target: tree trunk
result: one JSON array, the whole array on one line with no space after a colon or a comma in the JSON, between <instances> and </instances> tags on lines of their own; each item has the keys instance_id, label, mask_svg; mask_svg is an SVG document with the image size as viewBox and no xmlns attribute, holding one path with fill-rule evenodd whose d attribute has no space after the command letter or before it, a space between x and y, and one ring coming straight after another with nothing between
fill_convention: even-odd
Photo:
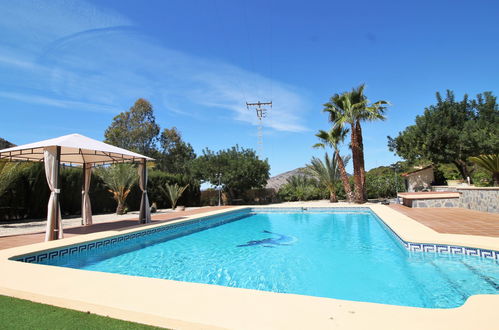
<instances>
[{"instance_id":1,"label":"tree trunk","mask_svg":"<svg viewBox=\"0 0 499 330\"><path fill-rule=\"evenodd\" d=\"M457 160L453 161L453 162L455 166L456 166L462 177L467 183L468 176L470 179L470 184L474 183L473 182L471 178L471 174L467 166L466 161L460 160Z\"/></svg>"},{"instance_id":2,"label":"tree trunk","mask_svg":"<svg viewBox=\"0 0 499 330\"><path fill-rule=\"evenodd\" d=\"M228 205L232 205L234 200L236 197L236 192L231 188L227 188L227 193L226 195L227 199L227 203Z\"/></svg>"},{"instance_id":3,"label":"tree trunk","mask_svg":"<svg viewBox=\"0 0 499 330\"><path fill-rule=\"evenodd\" d=\"M365 170L364 153L363 142L362 131L360 121L356 121L356 131L357 139L359 147L359 169L361 178L362 186L362 190L363 202L367 201L367 196L365 184L366 180L365 175Z\"/></svg>"},{"instance_id":4,"label":"tree trunk","mask_svg":"<svg viewBox=\"0 0 499 330\"><path fill-rule=\"evenodd\" d=\"M116 214L119 215L123 215L125 210L124 203L119 201L118 200L118 204L116 210Z\"/></svg>"},{"instance_id":5,"label":"tree trunk","mask_svg":"<svg viewBox=\"0 0 499 330\"><path fill-rule=\"evenodd\" d=\"M493 184L496 188L497 187L499 186L499 172L494 172L493 175Z\"/></svg>"},{"instance_id":6,"label":"tree trunk","mask_svg":"<svg viewBox=\"0 0 499 330\"><path fill-rule=\"evenodd\" d=\"M354 124L352 124L351 131L351 142L352 156L354 176L354 199L355 203L364 203L363 192L362 179L360 170L359 147L357 137L357 132Z\"/></svg>"},{"instance_id":7,"label":"tree trunk","mask_svg":"<svg viewBox=\"0 0 499 330\"><path fill-rule=\"evenodd\" d=\"M335 191L331 191L330 194L330 203L337 203L338 201L337 196Z\"/></svg>"},{"instance_id":8,"label":"tree trunk","mask_svg":"<svg viewBox=\"0 0 499 330\"><path fill-rule=\"evenodd\" d=\"M337 157L338 167L340 172L340 176L346 196L347 200L349 203L353 201L353 196L349 180L344 164L343 160L339 153L339 150L335 149L336 159Z\"/></svg>"}]
</instances>

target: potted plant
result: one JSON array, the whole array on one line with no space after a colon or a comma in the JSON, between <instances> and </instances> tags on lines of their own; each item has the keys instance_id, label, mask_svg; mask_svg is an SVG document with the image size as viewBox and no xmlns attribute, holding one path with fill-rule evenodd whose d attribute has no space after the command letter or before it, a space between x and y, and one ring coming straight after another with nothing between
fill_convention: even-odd
<instances>
[{"instance_id":1,"label":"potted plant","mask_svg":"<svg viewBox=\"0 0 499 330\"><path fill-rule=\"evenodd\" d=\"M175 210L181 211L185 210L185 206L178 206L177 208L177 203L180 198L189 185L188 183L187 185L182 187L176 183L172 185L166 184L165 188L161 187L161 188L163 192L169 200L170 200L172 209Z\"/></svg>"},{"instance_id":2,"label":"potted plant","mask_svg":"<svg viewBox=\"0 0 499 330\"><path fill-rule=\"evenodd\" d=\"M446 174L447 181L447 185L450 186L458 186L466 182L462 179L460 175L457 171L453 171L451 172Z\"/></svg>"}]
</instances>

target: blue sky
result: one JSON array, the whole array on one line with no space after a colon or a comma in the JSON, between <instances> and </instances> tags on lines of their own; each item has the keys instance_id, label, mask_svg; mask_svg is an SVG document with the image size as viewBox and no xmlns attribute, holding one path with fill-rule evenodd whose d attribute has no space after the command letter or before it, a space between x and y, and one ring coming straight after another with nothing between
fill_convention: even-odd
<instances>
[{"instance_id":1,"label":"blue sky","mask_svg":"<svg viewBox=\"0 0 499 330\"><path fill-rule=\"evenodd\" d=\"M386 148L386 135L395 135L413 122L426 106L434 103L436 90L453 89L460 98L464 92L472 95L488 90L496 94L499 88L499 3L495 1L269 1L226 1L220 0L170 1L7 1L0 2L0 110L0 136L17 144L21 144L76 132L99 140L116 114L129 108L139 96L150 100L154 107L157 121L162 128L176 126L199 154L205 146L215 150L236 145L257 148L257 121L254 112L246 110L245 102L273 100L274 106L264 122L264 156L268 157L273 175L302 166L323 151L312 149L316 130L330 127L321 107L333 93L345 91L366 82L366 93L371 101L383 99L391 102L386 122L364 124L366 168L390 164L398 159ZM346 142L342 152L348 153Z\"/></svg>"}]
</instances>

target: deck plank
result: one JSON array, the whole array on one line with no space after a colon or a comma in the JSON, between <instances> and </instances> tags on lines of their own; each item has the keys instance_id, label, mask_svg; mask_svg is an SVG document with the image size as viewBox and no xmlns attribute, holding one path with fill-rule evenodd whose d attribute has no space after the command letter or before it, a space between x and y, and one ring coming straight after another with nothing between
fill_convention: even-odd
<instances>
[{"instance_id":1,"label":"deck plank","mask_svg":"<svg viewBox=\"0 0 499 330\"><path fill-rule=\"evenodd\" d=\"M412 208L397 204L390 204L389 207L440 233L451 234L458 234L484 236L495 237L499 237L499 214L484 212L461 208Z\"/></svg>"}]
</instances>

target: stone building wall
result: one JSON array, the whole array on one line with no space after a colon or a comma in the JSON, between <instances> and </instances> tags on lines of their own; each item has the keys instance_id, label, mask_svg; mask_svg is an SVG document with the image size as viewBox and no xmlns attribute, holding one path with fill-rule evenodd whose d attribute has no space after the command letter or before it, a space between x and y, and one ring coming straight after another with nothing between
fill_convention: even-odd
<instances>
[{"instance_id":1,"label":"stone building wall","mask_svg":"<svg viewBox=\"0 0 499 330\"><path fill-rule=\"evenodd\" d=\"M431 184L434 180L434 173L433 168L429 168L423 169L416 172L410 173L406 175L407 187L407 192L414 192L421 191L425 189L429 189L431 186Z\"/></svg>"},{"instance_id":2,"label":"stone building wall","mask_svg":"<svg viewBox=\"0 0 499 330\"><path fill-rule=\"evenodd\" d=\"M459 203L458 207L471 209L479 211L495 213L499 213L499 187L460 187L438 186L434 186L433 189L435 191L446 191L459 192L460 194Z\"/></svg>"}]
</instances>

